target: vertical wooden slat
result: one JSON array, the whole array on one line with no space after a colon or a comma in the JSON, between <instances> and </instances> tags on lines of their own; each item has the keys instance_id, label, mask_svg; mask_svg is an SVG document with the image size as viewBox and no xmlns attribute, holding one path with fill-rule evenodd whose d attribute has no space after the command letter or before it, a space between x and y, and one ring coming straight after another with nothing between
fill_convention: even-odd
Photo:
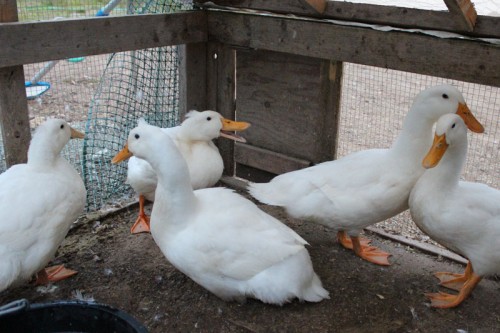
<instances>
[{"instance_id":1,"label":"vertical wooden slat","mask_svg":"<svg viewBox=\"0 0 500 333\"><path fill-rule=\"evenodd\" d=\"M328 76L328 80L322 80L326 90L324 96L326 96L324 117L323 124L322 148L323 158L324 161L330 160L336 157L336 151L338 140L339 121L341 104L342 83L343 67L343 63L339 61L331 61L324 64Z\"/></svg>"},{"instance_id":2,"label":"vertical wooden slat","mask_svg":"<svg viewBox=\"0 0 500 333\"><path fill-rule=\"evenodd\" d=\"M234 50L221 44L215 43L208 43L207 52L207 107L218 112L225 118L232 119L236 119L235 104L235 87L236 83L235 72L235 66L236 56ZM234 142L224 139L220 139L216 142L224 162L224 175L233 176L235 167L234 158Z\"/></svg>"},{"instance_id":3,"label":"vertical wooden slat","mask_svg":"<svg viewBox=\"0 0 500 333\"><path fill-rule=\"evenodd\" d=\"M24 75L23 66L13 66L0 68L0 124L2 131L2 135L5 154L5 158L7 167L20 163L25 163L27 160L27 153L31 137L29 123L29 114L24 83ZM18 20L16 0L0 0L0 22L14 22Z\"/></svg>"},{"instance_id":4,"label":"vertical wooden slat","mask_svg":"<svg viewBox=\"0 0 500 333\"><path fill-rule=\"evenodd\" d=\"M206 60L206 99L207 109L218 111L217 108L217 97L218 75L218 50L220 47L218 43L207 43Z\"/></svg>"},{"instance_id":5,"label":"vertical wooden slat","mask_svg":"<svg viewBox=\"0 0 500 333\"><path fill-rule=\"evenodd\" d=\"M179 104L180 118L183 119L185 114L190 110L199 110L199 111L207 109L206 72L206 58L207 48L206 43L191 43L179 47L180 67L180 91Z\"/></svg>"},{"instance_id":6,"label":"vertical wooden slat","mask_svg":"<svg viewBox=\"0 0 500 333\"><path fill-rule=\"evenodd\" d=\"M236 120L236 99L235 101L236 85L235 67L236 65L236 54L235 50L221 44L218 46L217 59L218 68L217 73L217 111L225 118ZM225 140L218 140L218 146L224 162L224 175L233 176L235 172L234 149L234 141L223 139Z\"/></svg>"}]
</instances>

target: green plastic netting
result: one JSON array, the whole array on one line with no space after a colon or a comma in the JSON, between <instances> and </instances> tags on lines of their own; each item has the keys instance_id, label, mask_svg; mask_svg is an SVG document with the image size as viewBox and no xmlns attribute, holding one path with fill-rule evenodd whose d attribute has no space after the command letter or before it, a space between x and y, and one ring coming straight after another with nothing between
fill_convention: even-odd
<instances>
[{"instance_id":1,"label":"green plastic netting","mask_svg":"<svg viewBox=\"0 0 500 333\"><path fill-rule=\"evenodd\" d=\"M85 132L87 138L84 142L83 150L82 175L87 188L87 210L95 210L113 201L130 195L130 186L125 183L127 167L126 161L116 166L110 163L112 158L123 146L130 130L136 126L138 118L143 117L151 124L163 127L169 127L177 125L179 121L178 102L179 92L177 47L158 48L118 53L111 55L89 109ZM134 1L129 3L128 12L137 14L154 13L167 13L190 8L190 3L175 1L158 1Z\"/></svg>"},{"instance_id":2,"label":"green plastic netting","mask_svg":"<svg viewBox=\"0 0 500 333\"><path fill-rule=\"evenodd\" d=\"M164 127L176 126L179 122L178 101L179 90L178 73L178 56L177 47L163 47L150 49L87 57L69 59L57 61L38 81L47 81L52 86L46 93L28 101L31 129L35 128L46 119L52 117L67 119L74 128L84 131L86 136L84 140L71 140L61 153L81 174L87 189L87 211L97 210L107 205L131 196L132 192L129 185L125 184L127 164L111 165L111 159L123 146L130 129L136 126L138 118L143 117L152 124ZM180 0L42 0L24 1L20 0L18 4L19 21L49 20L72 17L91 17L108 6L112 6L109 15L160 14L192 9L192 1ZM38 75L50 62L24 65L25 77L27 82ZM3 145L0 141L0 173L6 170Z\"/></svg>"}]
</instances>

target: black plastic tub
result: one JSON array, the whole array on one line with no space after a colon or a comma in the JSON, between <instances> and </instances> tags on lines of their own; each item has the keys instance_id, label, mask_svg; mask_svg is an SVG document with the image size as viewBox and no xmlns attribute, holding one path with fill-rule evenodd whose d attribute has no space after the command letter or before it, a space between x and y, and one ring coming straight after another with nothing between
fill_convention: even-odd
<instances>
[{"instance_id":1,"label":"black plastic tub","mask_svg":"<svg viewBox=\"0 0 500 333\"><path fill-rule=\"evenodd\" d=\"M74 332L110 333L114 332L119 333L148 333L147 329L133 317L122 311L106 305L91 302L75 301L58 301L46 303L34 304L30 304L27 300L23 299L5 305L0 308L0 332L5 333L35 333Z\"/></svg>"}]
</instances>

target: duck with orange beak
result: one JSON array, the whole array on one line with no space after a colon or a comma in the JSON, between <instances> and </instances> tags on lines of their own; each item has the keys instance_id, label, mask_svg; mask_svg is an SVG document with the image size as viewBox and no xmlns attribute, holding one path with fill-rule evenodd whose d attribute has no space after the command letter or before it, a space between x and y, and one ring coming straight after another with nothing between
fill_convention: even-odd
<instances>
[{"instance_id":1,"label":"duck with orange beak","mask_svg":"<svg viewBox=\"0 0 500 333\"><path fill-rule=\"evenodd\" d=\"M408 199L411 189L425 170L420 163L432 142L432 128L442 114L456 113L463 117L470 130L483 133L483 128L469 110L461 93L452 85L441 85L426 89L417 95L403 123L402 131L389 149L373 149L356 152L336 160L329 161L307 168L279 175L268 183L254 183L249 186L249 193L260 201L267 204L281 206L293 217L319 223L338 231L337 236L338 240L345 248L353 250L357 256L378 265L389 265L388 258L390 254L369 245L370 241L359 237L361 229L394 216L408 209Z\"/></svg>"},{"instance_id":2,"label":"duck with orange beak","mask_svg":"<svg viewBox=\"0 0 500 333\"><path fill-rule=\"evenodd\" d=\"M419 228L440 244L469 259L464 274L441 272L435 274L443 287L459 291L455 295L441 292L425 294L431 301L431 306L439 308L451 308L460 305L471 293L484 276L500 273L500 191L483 184L460 181L461 172L465 164L467 151L467 129L462 119L456 115L443 115L436 124L434 141L422 164L427 170L420 178L411 192L409 202L411 216Z\"/></svg>"},{"instance_id":3,"label":"duck with orange beak","mask_svg":"<svg viewBox=\"0 0 500 333\"><path fill-rule=\"evenodd\" d=\"M251 124L244 122L232 121L221 116L218 112L209 110L200 112L193 110L186 114L186 118L181 125L175 127L162 129L175 143L187 163L193 189L207 188L215 185L222 175L224 166L223 161L218 149L213 140L219 137L223 137L240 142L245 142L245 139L233 133L247 129ZM150 231L149 218L144 210L145 200L154 201L157 182L157 176L150 164L142 159L132 156L128 162L127 181L139 196L139 215L131 230L132 234ZM123 149L123 155L118 154L113 161L128 159L127 152Z\"/></svg>"}]
</instances>

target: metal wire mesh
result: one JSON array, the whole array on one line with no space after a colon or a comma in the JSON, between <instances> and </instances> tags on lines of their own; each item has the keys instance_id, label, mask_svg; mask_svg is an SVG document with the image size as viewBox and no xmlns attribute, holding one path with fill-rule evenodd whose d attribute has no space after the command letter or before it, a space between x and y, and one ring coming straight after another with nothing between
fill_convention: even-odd
<instances>
[{"instance_id":1,"label":"metal wire mesh","mask_svg":"<svg viewBox=\"0 0 500 333\"><path fill-rule=\"evenodd\" d=\"M72 140L62 153L80 171L88 189L88 210L94 210L118 198L130 195L129 188L125 183L126 163L116 166L109 165L114 152L122 147L129 130L136 125L137 118L143 116L153 124L164 127L173 126L178 123L177 49L173 47L160 48L64 60L59 61L42 79L51 83L51 88L44 95L29 101L31 124L33 128L49 117L65 118L76 128L87 131L85 141ZM498 112L500 101L498 88L360 65L345 63L343 83L342 106L338 152L339 157L358 150L377 147L388 147L399 132L404 117L414 96L428 86L447 82L456 85L463 93L470 107L487 129L483 135L470 135L469 152L464 179L481 182L499 188L500 165ZM34 0L18 2L19 16L21 21L53 19L57 17L93 16L109 2L105 0ZM122 0L109 14L115 15L151 13L164 13L191 8L191 1L175 0ZM24 65L27 82L34 77L46 63ZM0 157L0 171L5 171L5 159ZM0 156L4 157L3 146L0 144Z\"/></svg>"},{"instance_id":2,"label":"metal wire mesh","mask_svg":"<svg viewBox=\"0 0 500 333\"><path fill-rule=\"evenodd\" d=\"M500 131L499 126L500 92L499 88L423 75L348 63L344 63L343 87L337 157L341 157L356 151L372 148L388 148L401 130L403 119L409 109L414 97L421 91L430 86L447 83L455 85L462 93L468 105L477 118L485 127L485 134L469 133L469 143L467 160L462 178L467 181L480 182L496 188L500 188ZM377 225L390 232L427 240L429 238L422 234L418 236L405 234L419 231L416 227L408 227L412 222L409 214L406 212Z\"/></svg>"},{"instance_id":3,"label":"metal wire mesh","mask_svg":"<svg viewBox=\"0 0 500 333\"><path fill-rule=\"evenodd\" d=\"M159 48L80 58L26 65L24 67L26 81L42 81L50 84L50 88L42 95L38 95L28 101L30 116L30 127L35 128L47 118L54 117L65 119L74 127L86 133L85 140L71 140L61 154L72 163L82 176L88 191L87 210L96 210L109 203L129 194L129 186L124 184L126 171L126 163L119 166L110 166L111 157L125 142L128 131L135 126L139 117L143 117L153 124L164 127L175 126L178 122L178 60L176 47ZM191 1L177 0L35 0L17 2L20 21L51 20L57 17L91 17L108 6L113 5L109 15L160 13L167 13L192 8ZM3 148L0 141L0 173L6 169ZM50 64L49 70L42 72Z\"/></svg>"},{"instance_id":4,"label":"metal wire mesh","mask_svg":"<svg viewBox=\"0 0 500 333\"><path fill-rule=\"evenodd\" d=\"M178 64L177 47L164 47L120 53L111 56L91 105L86 126L86 138L83 150L83 178L87 188L87 210L95 210L112 201L130 195L130 187L125 184L126 174L126 162L116 166L110 163L113 156L125 143L128 133L137 123L138 118L143 117L152 124L163 127L170 127L178 124ZM166 13L186 8L189 4L172 1L158 1L134 1L129 3L128 11L132 13Z\"/></svg>"}]
</instances>

